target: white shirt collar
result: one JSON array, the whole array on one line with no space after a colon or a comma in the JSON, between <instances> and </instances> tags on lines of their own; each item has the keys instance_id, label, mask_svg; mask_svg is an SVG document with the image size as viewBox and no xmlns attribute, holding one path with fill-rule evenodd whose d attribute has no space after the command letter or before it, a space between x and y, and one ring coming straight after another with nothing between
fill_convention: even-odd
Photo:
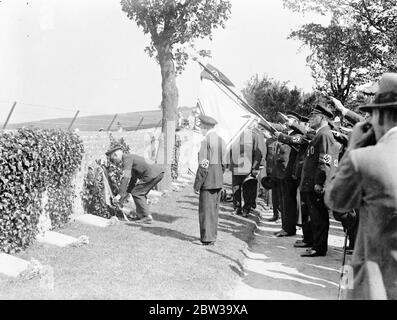
<instances>
[{"instance_id":1,"label":"white shirt collar","mask_svg":"<svg viewBox=\"0 0 397 320\"><path fill-rule=\"evenodd\" d=\"M385 140L389 138L392 134L397 133L397 126L395 126L393 127L386 132L379 140L378 142L382 142L380 141Z\"/></svg>"}]
</instances>

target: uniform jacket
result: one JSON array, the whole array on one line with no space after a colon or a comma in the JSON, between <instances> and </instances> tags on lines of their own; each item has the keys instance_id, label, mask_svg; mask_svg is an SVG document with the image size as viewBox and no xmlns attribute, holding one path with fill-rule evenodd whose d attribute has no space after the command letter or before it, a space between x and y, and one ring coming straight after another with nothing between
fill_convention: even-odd
<instances>
[{"instance_id":1,"label":"uniform jacket","mask_svg":"<svg viewBox=\"0 0 397 320\"><path fill-rule=\"evenodd\" d=\"M202 141L198 155L198 162L199 166L197 170L194 186L195 190L200 190L220 189L223 185L223 175L225 168L225 142L213 131L209 131L205 138Z\"/></svg>"},{"instance_id":2,"label":"uniform jacket","mask_svg":"<svg viewBox=\"0 0 397 320\"><path fill-rule=\"evenodd\" d=\"M266 165L266 176L271 176L274 164L274 158L276 154L277 144L278 143L276 139L273 137L272 137L266 140L266 159L265 157Z\"/></svg>"},{"instance_id":3,"label":"uniform jacket","mask_svg":"<svg viewBox=\"0 0 397 320\"><path fill-rule=\"evenodd\" d=\"M359 224L355 247L351 265L353 267L354 285L352 290L348 290L348 299L378 299L382 298L397 299L397 167L397 126L385 134L375 145L357 149L346 152L335 175L326 189L325 196L325 202L331 209L342 212L348 211L354 208L359 208Z\"/></svg>"},{"instance_id":4,"label":"uniform jacket","mask_svg":"<svg viewBox=\"0 0 397 320\"><path fill-rule=\"evenodd\" d=\"M305 137L302 133L297 131L298 130L293 130L289 135L282 133L278 137L278 141L287 145L291 147L290 151L287 165L285 174L285 178L296 178L296 167L298 164L298 159L299 161L298 155L305 154L306 149L308 142Z\"/></svg>"},{"instance_id":5,"label":"uniform jacket","mask_svg":"<svg viewBox=\"0 0 397 320\"><path fill-rule=\"evenodd\" d=\"M300 190L303 192L314 192L314 185L319 185L323 187L327 184L331 176L335 171L338 166L338 159L340 148L340 144L336 142L329 126L327 125L320 129L309 144L306 153L306 157L303 164L300 186Z\"/></svg>"},{"instance_id":6,"label":"uniform jacket","mask_svg":"<svg viewBox=\"0 0 397 320\"><path fill-rule=\"evenodd\" d=\"M264 151L264 142L261 138L257 129L252 130L248 129L241 134L239 139L232 145L230 152L230 168L233 175L248 175L252 169L258 170L261 162Z\"/></svg>"},{"instance_id":7,"label":"uniform jacket","mask_svg":"<svg viewBox=\"0 0 397 320\"><path fill-rule=\"evenodd\" d=\"M274 160L271 178L276 179L283 179L286 177L287 171L287 167L290 155L291 149L292 148L288 145L280 142L277 142L276 149L276 153L273 159Z\"/></svg>"},{"instance_id":8,"label":"uniform jacket","mask_svg":"<svg viewBox=\"0 0 397 320\"><path fill-rule=\"evenodd\" d=\"M149 181L155 178L160 174L164 172L164 169L160 166L156 164L151 164L147 163L143 157L133 154L123 154L122 159L122 165L123 175L121 181L120 190L119 194L124 197L128 191L129 193L135 185L138 179L142 181Z\"/></svg>"}]
</instances>

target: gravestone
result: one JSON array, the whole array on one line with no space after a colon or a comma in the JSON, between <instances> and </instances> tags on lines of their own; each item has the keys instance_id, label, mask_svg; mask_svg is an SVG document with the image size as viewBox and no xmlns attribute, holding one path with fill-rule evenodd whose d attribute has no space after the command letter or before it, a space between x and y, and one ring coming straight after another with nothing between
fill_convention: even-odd
<instances>
[{"instance_id":1,"label":"gravestone","mask_svg":"<svg viewBox=\"0 0 397 320\"><path fill-rule=\"evenodd\" d=\"M78 242L78 239L74 237L69 236L56 232L51 231L47 231L42 235L38 235L36 239L37 241L41 243L48 244L60 247L65 247L67 246Z\"/></svg>"},{"instance_id":2,"label":"gravestone","mask_svg":"<svg viewBox=\"0 0 397 320\"><path fill-rule=\"evenodd\" d=\"M82 215L78 215L73 217L74 220L84 224L94 226L103 228L108 227L110 223L110 219L106 219L101 217L90 214L84 214Z\"/></svg>"},{"instance_id":3,"label":"gravestone","mask_svg":"<svg viewBox=\"0 0 397 320\"><path fill-rule=\"evenodd\" d=\"M18 277L19 274L25 270L26 270L29 264L29 261L24 260L5 253L0 253L0 273L10 277Z\"/></svg>"}]
</instances>

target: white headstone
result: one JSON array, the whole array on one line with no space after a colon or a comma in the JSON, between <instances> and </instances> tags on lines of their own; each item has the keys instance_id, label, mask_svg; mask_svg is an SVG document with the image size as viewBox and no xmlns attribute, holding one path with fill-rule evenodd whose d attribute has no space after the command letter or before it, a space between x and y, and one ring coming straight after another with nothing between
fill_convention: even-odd
<instances>
[{"instance_id":1,"label":"white headstone","mask_svg":"<svg viewBox=\"0 0 397 320\"><path fill-rule=\"evenodd\" d=\"M84 215L74 216L74 220L84 224L103 228L109 226L110 220L111 219L106 219L101 217L90 214L82 214Z\"/></svg>"},{"instance_id":2,"label":"white headstone","mask_svg":"<svg viewBox=\"0 0 397 320\"><path fill-rule=\"evenodd\" d=\"M78 242L77 238L61 234L61 233L51 231L47 231L44 235L38 235L36 239L38 242L53 245L60 247L65 247L67 246Z\"/></svg>"},{"instance_id":3,"label":"white headstone","mask_svg":"<svg viewBox=\"0 0 397 320\"><path fill-rule=\"evenodd\" d=\"M0 273L10 277L17 277L22 271L26 270L29 264L29 261L24 260L5 253L0 253Z\"/></svg>"}]
</instances>

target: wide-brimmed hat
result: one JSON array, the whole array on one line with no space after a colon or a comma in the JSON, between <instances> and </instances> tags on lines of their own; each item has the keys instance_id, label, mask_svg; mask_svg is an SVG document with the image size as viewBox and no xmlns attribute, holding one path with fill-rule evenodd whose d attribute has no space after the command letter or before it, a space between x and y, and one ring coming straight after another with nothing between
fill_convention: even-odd
<instances>
[{"instance_id":1,"label":"wide-brimmed hat","mask_svg":"<svg viewBox=\"0 0 397 320\"><path fill-rule=\"evenodd\" d=\"M373 101L370 103L359 107L359 109L365 112L373 108L397 107L397 73L384 73L378 83L378 90L377 90Z\"/></svg>"},{"instance_id":2,"label":"wide-brimmed hat","mask_svg":"<svg viewBox=\"0 0 397 320\"><path fill-rule=\"evenodd\" d=\"M106 156L109 156L114 152L118 150L123 150L123 146L121 145L115 145L111 147L110 147L108 151L105 152Z\"/></svg>"}]
</instances>

